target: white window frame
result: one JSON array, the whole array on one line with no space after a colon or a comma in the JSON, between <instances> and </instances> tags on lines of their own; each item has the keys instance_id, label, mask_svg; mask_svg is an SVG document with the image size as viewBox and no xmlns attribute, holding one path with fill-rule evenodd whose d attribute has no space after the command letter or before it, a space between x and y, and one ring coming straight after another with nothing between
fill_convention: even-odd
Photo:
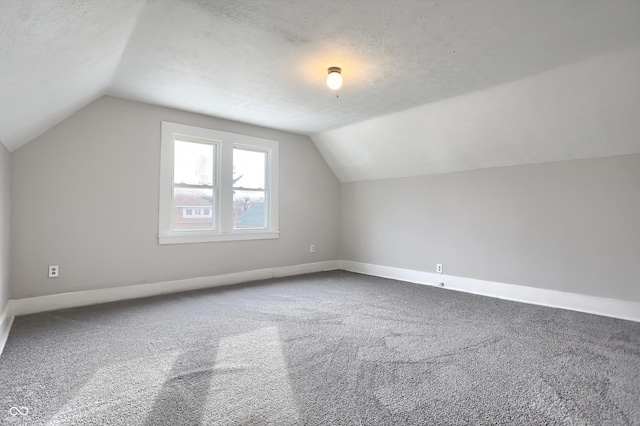
<instances>
[{"instance_id":1,"label":"white window frame","mask_svg":"<svg viewBox=\"0 0 640 426\"><path fill-rule=\"evenodd\" d=\"M161 154L159 200L159 244L197 243L223 241L271 239L279 238L278 217L279 157L279 145L277 141L164 121L162 121L161 138ZM173 194L174 140L183 138L210 143L216 147L216 168L218 187L218 195L212 212L216 219L213 230L189 230L173 231L174 202ZM259 150L267 152L265 192L265 207L267 212L266 227L257 229L234 229L233 216L233 147Z\"/></svg>"}]
</instances>

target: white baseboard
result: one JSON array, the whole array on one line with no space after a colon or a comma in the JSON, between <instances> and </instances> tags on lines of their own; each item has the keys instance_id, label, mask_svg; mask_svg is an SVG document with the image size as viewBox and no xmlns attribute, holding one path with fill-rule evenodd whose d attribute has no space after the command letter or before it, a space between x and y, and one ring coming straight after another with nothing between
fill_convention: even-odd
<instances>
[{"instance_id":1,"label":"white baseboard","mask_svg":"<svg viewBox=\"0 0 640 426\"><path fill-rule=\"evenodd\" d=\"M441 282L445 282L445 289L449 289L509 300L577 311L640 322L640 303L522 286L391 267L341 260L272 268L189 279L66 293L21 299L10 299L0 314L0 355L5 345L14 316L40 312L172 293L237 284L259 280L341 269L348 271L421 284L437 286Z\"/></svg>"},{"instance_id":2,"label":"white baseboard","mask_svg":"<svg viewBox=\"0 0 640 426\"><path fill-rule=\"evenodd\" d=\"M508 300L576 311L640 322L640 303L634 302L558 291L517 285L473 279L433 273L341 260L339 264L340 269L353 272L427 285L438 286L440 282L446 283L443 288Z\"/></svg>"},{"instance_id":3,"label":"white baseboard","mask_svg":"<svg viewBox=\"0 0 640 426\"><path fill-rule=\"evenodd\" d=\"M5 305L0 313L0 356L1 356L5 345L8 338L11 326L13 322L14 317L11 311L11 301L9 300Z\"/></svg>"},{"instance_id":4,"label":"white baseboard","mask_svg":"<svg viewBox=\"0 0 640 426\"><path fill-rule=\"evenodd\" d=\"M223 286L279 277L290 276L338 269L338 260L321 262L225 274L220 275L154 283L124 286L102 289L73 292L19 299L12 299L9 304L11 316L23 315L53 310L103 303L129 299L133 299L192 290Z\"/></svg>"}]
</instances>

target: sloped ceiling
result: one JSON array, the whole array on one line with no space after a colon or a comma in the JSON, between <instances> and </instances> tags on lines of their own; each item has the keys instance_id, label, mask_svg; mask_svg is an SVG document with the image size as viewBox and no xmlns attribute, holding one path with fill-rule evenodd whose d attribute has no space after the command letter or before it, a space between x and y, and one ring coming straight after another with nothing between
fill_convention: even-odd
<instances>
[{"instance_id":1,"label":"sloped ceiling","mask_svg":"<svg viewBox=\"0 0 640 426\"><path fill-rule=\"evenodd\" d=\"M386 160L382 151L367 151L367 132L339 131L354 124L380 120L385 129L401 128L405 123L393 119L396 113L446 99L491 88L608 53L628 49L640 43L640 0L479 0L475 1L361 0L254 0L250 1L158 0L0 0L0 141L13 151L88 103L105 94L311 135L334 170L349 169L354 156L342 156L337 148L360 143L352 152L373 157L367 168ZM328 66L342 66L345 83L337 98L324 84ZM395 175L364 173L351 175L336 171L343 181ZM394 142L402 150L412 144L397 136ZM425 161L438 161L438 155L425 157Z\"/></svg>"},{"instance_id":2,"label":"sloped ceiling","mask_svg":"<svg viewBox=\"0 0 640 426\"><path fill-rule=\"evenodd\" d=\"M69 0L54 1L44 0L0 0L0 140L11 152L107 92L143 5L144 0L85 0L81 1Z\"/></svg>"},{"instance_id":3,"label":"sloped ceiling","mask_svg":"<svg viewBox=\"0 0 640 426\"><path fill-rule=\"evenodd\" d=\"M314 135L312 139L340 181L345 182L416 176L486 168L640 153L640 47L625 49L578 62L509 83L439 101Z\"/></svg>"}]
</instances>

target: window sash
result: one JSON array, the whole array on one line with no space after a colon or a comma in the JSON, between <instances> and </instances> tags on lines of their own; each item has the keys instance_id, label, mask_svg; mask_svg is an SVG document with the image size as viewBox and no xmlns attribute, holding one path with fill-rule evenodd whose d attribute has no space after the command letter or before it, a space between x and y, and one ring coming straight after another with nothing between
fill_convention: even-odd
<instances>
[{"instance_id":1,"label":"window sash","mask_svg":"<svg viewBox=\"0 0 640 426\"><path fill-rule=\"evenodd\" d=\"M212 229L179 229L175 221L176 215L176 209L180 206L176 202L176 189L206 189L211 190L212 199L210 208L215 212L219 211L218 207L219 203L218 182L219 159L220 141L189 136L172 133L172 150L173 154L172 163L172 211L170 229L171 233L202 232L209 232L219 230L219 214L212 214L210 224ZM176 150L175 146L176 142L184 142L205 145L212 148L212 152L211 177L212 181L211 185L205 183L201 184L193 184L181 182L175 182L176 164L175 154ZM208 217L199 217L196 215L189 215L189 217L182 217L186 219L208 219ZM189 207L194 210L197 206ZM196 226L196 221L191 224Z\"/></svg>"}]
</instances>

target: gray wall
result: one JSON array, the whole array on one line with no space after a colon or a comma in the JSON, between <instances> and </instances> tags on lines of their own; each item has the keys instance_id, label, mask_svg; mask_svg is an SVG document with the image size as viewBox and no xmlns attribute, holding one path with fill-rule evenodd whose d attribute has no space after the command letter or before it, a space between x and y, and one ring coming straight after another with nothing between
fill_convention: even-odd
<instances>
[{"instance_id":1,"label":"gray wall","mask_svg":"<svg viewBox=\"0 0 640 426\"><path fill-rule=\"evenodd\" d=\"M640 263L636 259L640 250L640 154L604 158L487 169L437 175L339 184L309 139L301 136L105 96L11 154L11 247L12 251L11 296L15 298L187 278L338 259L435 272L435 263L443 263L446 274L599 296L640 301ZM159 246L157 242L160 123L162 119L279 140L281 144L280 239ZM2 147L2 283L6 286L9 155ZM46 275L48 264L60 264L62 277L49 280ZM308 244L316 244L316 254L308 253ZM2 287L1 298L7 299L6 287Z\"/></svg>"},{"instance_id":2,"label":"gray wall","mask_svg":"<svg viewBox=\"0 0 640 426\"><path fill-rule=\"evenodd\" d=\"M3 310L9 297L9 255L10 233L10 155L3 144L0 143L0 313Z\"/></svg>"},{"instance_id":3,"label":"gray wall","mask_svg":"<svg viewBox=\"0 0 640 426\"><path fill-rule=\"evenodd\" d=\"M339 183L308 137L243 124L105 96L87 106L39 137L12 153L12 268L11 273L12 297L17 298L152 282L158 282L338 259ZM206 127L280 141L280 239L196 244L158 245L158 190L161 120ZM51 264L60 264L60 279L47 279L47 267ZM316 253L309 253L309 244L316 244Z\"/></svg>"},{"instance_id":4,"label":"gray wall","mask_svg":"<svg viewBox=\"0 0 640 426\"><path fill-rule=\"evenodd\" d=\"M341 186L341 259L423 271L435 272L436 263L443 263L445 274L640 302L640 154L613 157L487 169L428 176L348 183Z\"/></svg>"}]
</instances>

